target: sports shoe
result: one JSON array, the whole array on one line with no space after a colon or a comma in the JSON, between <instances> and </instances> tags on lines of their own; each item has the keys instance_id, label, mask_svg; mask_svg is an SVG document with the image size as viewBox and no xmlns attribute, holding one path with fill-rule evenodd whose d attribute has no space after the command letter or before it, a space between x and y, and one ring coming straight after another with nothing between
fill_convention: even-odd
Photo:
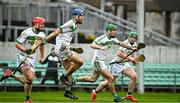
<instances>
[{"instance_id":1,"label":"sports shoe","mask_svg":"<svg viewBox=\"0 0 180 103\"><path fill-rule=\"evenodd\" d=\"M97 95L94 89L91 94L91 101L95 102L96 100Z\"/></svg>"},{"instance_id":2,"label":"sports shoe","mask_svg":"<svg viewBox=\"0 0 180 103\"><path fill-rule=\"evenodd\" d=\"M4 77L8 78L10 75L12 71L10 70L12 69L7 69L4 74Z\"/></svg>"},{"instance_id":3,"label":"sports shoe","mask_svg":"<svg viewBox=\"0 0 180 103\"><path fill-rule=\"evenodd\" d=\"M78 97L74 96L71 91L66 90L64 94L65 97L72 99L78 99Z\"/></svg>"},{"instance_id":4,"label":"sports shoe","mask_svg":"<svg viewBox=\"0 0 180 103\"><path fill-rule=\"evenodd\" d=\"M32 103L32 101L33 100L29 99L25 101L23 102L25 103Z\"/></svg>"},{"instance_id":5,"label":"sports shoe","mask_svg":"<svg viewBox=\"0 0 180 103\"><path fill-rule=\"evenodd\" d=\"M113 99L115 103L117 102L121 102L126 99L125 97L121 97L117 95L115 95L114 94Z\"/></svg>"},{"instance_id":6,"label":"sports shoe","mask_svg":"<svg viewBox=\"0 0 180 103\"><path fill-rule=\"evenodd\" d=\"M134 96L130 95L127 95L126 98L127 100L131 100L133 102L138 102L138 98L137 100Z\"/></svg>"},{"instance_id":7,"label":"sports shoe","mask_svg":"<svg viewBox=\"0 0 180 103\"><path fill-rule=\"evenodd\" d=\"M60 81L64 84L70 86L70 83L68 82L68 78L64 76L64 75L63 73L60 77Z\"/></svg>"}]
</instances>

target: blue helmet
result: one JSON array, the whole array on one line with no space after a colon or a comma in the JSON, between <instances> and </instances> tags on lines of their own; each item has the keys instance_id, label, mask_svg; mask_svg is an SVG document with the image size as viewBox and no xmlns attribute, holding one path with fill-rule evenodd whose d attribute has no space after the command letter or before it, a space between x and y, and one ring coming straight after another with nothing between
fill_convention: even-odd
<instances>
[{"instance_id":1,"label":"blue helmet","mask_svg":"<svg viewBox=\"0 0 180 103\"><path fill-rule=\"evenodd\" d=\"M72 12L72 15L75 16L84 16L85 15L85 11L84 10L79 8L75 8Z\"/></svg>"}]
</instances>

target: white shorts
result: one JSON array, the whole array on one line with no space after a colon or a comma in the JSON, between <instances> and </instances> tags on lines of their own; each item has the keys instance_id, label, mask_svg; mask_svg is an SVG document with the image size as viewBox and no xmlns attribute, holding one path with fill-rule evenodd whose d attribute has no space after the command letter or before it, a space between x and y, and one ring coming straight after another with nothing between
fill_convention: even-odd
<instances>
[{"instance_id":1,"label":"white shorts","mask_svg":"<svg viewBox=\"0 0 180 103\"><path fill-rule=\"evenodd\" d=\"M115 63L110 65L110 73L111 71L112 75L117 76L121 74L123 70L128 69L126 68L131 68L131 65L127 62L125 63Z\"/></svg>"},{"instance_id":2,"label":"white shorts","mask_svg":"<svg viewBox=\"0 0 180 103\"><path fill-rule=\"evenodd\" d=\"M17 57L17 65L18 67L21 62L25 60L25 62L27 64L30 66L30 70L33 72L35 72L34 68L35 70L35 58L31 58L27 57L26 60L25 59L25 56L21 54L18 54ZM24 64L21 65L21 66L22 67Z\"/></svg>"},{"instance_id":3,"label":"white shorts","mask_svg":"<svg viewBox=\"0 0 180 103\"><path fill-rule=\"evenodd\" d=\"M55 49L55 53L61 60L65 60L71 56L73 55L73 53L67 46L63 45L63 42L62 45L60 47L56 46Z\"/></svg>"},{"instance_id":4,"label":"white shorts","mask_svg":"<svg viewBox=\"0 0 180 103\"><path fill-rule=\"evenodd\" d=\"M109 68L106 66L106 65L105 61L99 60L93 60L92 62L94 67L95 67L96 72L97 71Z\"/></svg>"}]
</instances>

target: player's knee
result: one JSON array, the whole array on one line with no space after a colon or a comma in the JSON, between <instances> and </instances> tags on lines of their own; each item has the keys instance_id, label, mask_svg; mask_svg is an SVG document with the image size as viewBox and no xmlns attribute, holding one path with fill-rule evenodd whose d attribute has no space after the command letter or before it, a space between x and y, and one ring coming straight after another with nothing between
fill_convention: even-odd
<instances>
[{"instance_id":1,"label":"player's knee","mask_svg":"<svg viewBox=\"0 0 180 103\"><path fill-rule=\"evenodd\" d=\"M32 85L33 81L34 80L28 80L27 78L26 83L26 84L31 85Z\"/></svg>"},{"instance_id":2,"label":"player's knee","mask_svg":"<svg viewBox=\"0 0 180 103\"><path fill-rule=\"evenodd\" d=\"M134 75L132 77L131 75L131 79L134 81L137 81L137 77L138 76Z\"/></svg>"},{"instance_id":3,"label":"player's knee","mask_svg":"<svg viewBox=\"0 0 180 103\"><path fill-rule=\"evenodd\" d=\"M113 82L114 81L114 77L112 76L111 76L107 78L108 83L109 82Z\"/></svg>"},{"instance_id":4,"label":"player's knee","mask_svg":"<svg viewBox=\"0 0 180 103\"><path fill-rule=\"evenodd\" d=\"M34 78L32 77L27 77L26 80L27 81L30 83L32 83Z\"/></svg>"},{"instance_id":5,"label":"player's knee","mask_svg":"<svg viewBox=\"0 0 180 103\"><path fill-rule=\"evenodd\" d=\"M114 81L114 77L112 76L111 75L109 79L112 81Z\"/></svg>"},{"instance_id":6,"label":"player's knee","mask_svg":"<svg viewBox=\"0 0 180 103\"><path fill-rule=\"evenodd\" d=\"M84 61L82 60L80 60L79 63L81 65L83 65Z\"/></svg>"},{"instance_id":7,"label":"player's knee","mask_svg":"<svg viewBox=\"0 0 180 103\"><path fill-rule=\"evenodd\" d=\"M79 60L78 63L78 65L81 65L79 66L83 65L84 61L83 60Z\"/></svg>"},{"instance_id":8,"label":"player's knee","mask_svg":"<svg viewBox=\"0 0 180 103\"><path fill-rule=\"evenodd\" d=\"M108 81L106 81L102 82L103 87L104 86L107 86L108 85Z\"/></svg>"}]
</instances>

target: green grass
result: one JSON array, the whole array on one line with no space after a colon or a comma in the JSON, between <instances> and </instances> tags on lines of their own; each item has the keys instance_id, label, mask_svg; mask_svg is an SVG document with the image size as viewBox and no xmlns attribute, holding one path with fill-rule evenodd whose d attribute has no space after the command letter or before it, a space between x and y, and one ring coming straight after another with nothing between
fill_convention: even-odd
<instances>
[{"instance_id":1,"label":"green grass","mask_svg":"<svg viewBox=\"0 0 180 103\"><path fill-rule=\"evenodd\" d=\"M77 91L76 90L75 95L79 97L79 99L77 100L71 100L63 96L63 92L61 91L53 92L47 91L45 92L32 92L32 96L31 97L33 101L33 102L37 103L41 103L45 102L49 103L56 102L67 102L65 103L79 102L83 103L86 102L90 102L90 93L85 92L81 92ZM135 95L139 100L141 102L151 102L162 103L167 102L171 103L173 102L180 103L180 93L146 93L142 95L140 94L134 93L134 97ZM0 101L1 103L8 102L20 102L22 103L24 99L24 93L22 92L0 92ZM101 92L103 93L99 93L97 97L97 102L104 102L102 103L109 102L107 103L112 102L112 95L108 92ZM123 96L127 94L125 93L119 93L119 95ZM130 102L128 101L123 101L126 102Z\"/></svg>"}]
</instances>

